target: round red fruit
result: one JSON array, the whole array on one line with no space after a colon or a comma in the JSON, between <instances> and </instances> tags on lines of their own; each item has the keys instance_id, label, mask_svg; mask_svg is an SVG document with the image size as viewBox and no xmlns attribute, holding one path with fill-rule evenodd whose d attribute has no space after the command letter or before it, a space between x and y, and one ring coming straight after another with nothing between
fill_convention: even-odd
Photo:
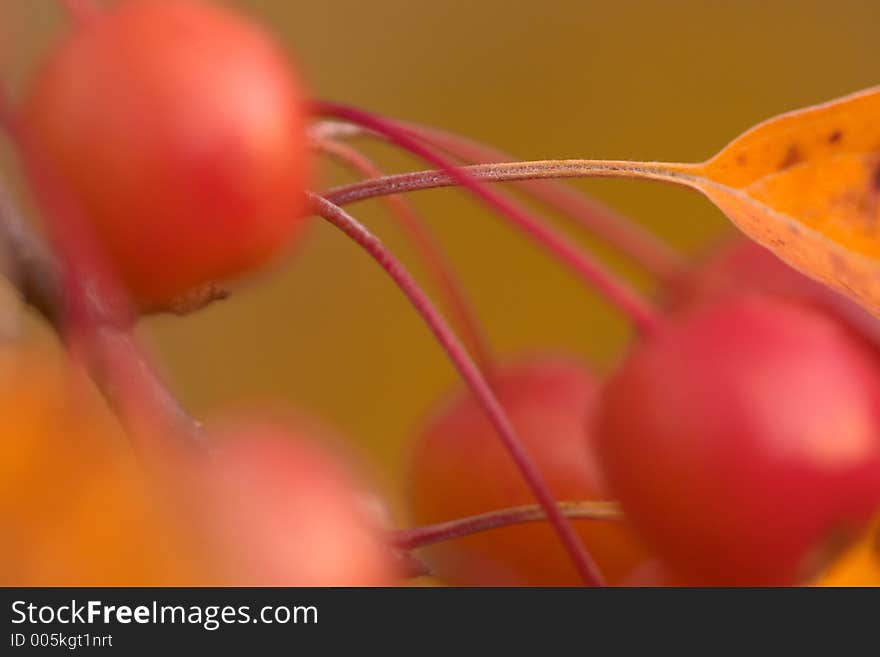
<instances>
[{"instance_id":1,"label":"round red fruit","mask_svg":"<svg viewBox=\"0 0 880 657\"><path fill-rule=\"evenodd\" d=\"M242 586L377 586L394 584L397 573L396 559L384 539L382 523L371 510L366 493L352 473L328 448L305 438L302 432L272 420L239 421L212 434L217 443L206 465L202 503L196 515L203 527L208 553L214 555L220 584Z\"/></svg>"},{"instance_id":2,"label":"round red fruit","mask_svg":"<svg viewBox=\"0 0 880 657\"><path fill-rule=\"evenodd\" d=\"M797 583L823 565L853 535L861 529L880 504L880 367L876 353L832 316L812 307L756 294L737 294L692 307L672 317L638 345L604 387L594 429L602 469L626 516L658 556L689 584L738 585L784 585Z\"/></svg>"},{"instance_id":3,"label":"round red fruit","mask_svg":"<svg viewBox=\"0 0 880 657\"><path fill-rule=\"evenodd\" d=\"M435 523L521 505L534 504L533 497L474 397L461 393L446 403L421 432L410 465L411 510L415 521L421 524ZM594 409L598 387L597 379L583 366L566 358L539 358L499 368L491 378L491 384L533 458L558 500L608 500L603 492L591 446L583 442L583 424ZM426 553L438 576L455 585L515 586L522 585L578 585L582 583L546 521L497 529L434 545ZM618 522L578 520L576 527L600 568L612 583L646 556L629 530Z\"/></svg>"},{"instance_id":4,"label":"round red fruit","mask_svg":"<svg viewBox=\"0 0 880 657\"><path fill-rule=\"evenodd\" d=\"M35 143L89 219L96 235L132 295L145 308L162 308L200 287L261 266L281 253L301 227L305 211L304 190L307 180L306 113L302 85L283 54L263 31L243 18L212 3L190 0L126 0L70 32L52 54L32 84L22 114Z\"/></svg>"}]
</instances>

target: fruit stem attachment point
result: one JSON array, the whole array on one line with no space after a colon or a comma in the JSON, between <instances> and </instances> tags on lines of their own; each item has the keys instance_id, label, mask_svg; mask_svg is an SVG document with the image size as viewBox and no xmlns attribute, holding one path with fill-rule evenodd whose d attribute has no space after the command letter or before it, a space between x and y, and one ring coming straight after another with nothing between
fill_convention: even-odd
<instances>
[{"instance_id":1,"label":"fruit stem attachment point","mask_svg":"<svg viewBox=\"0 0 880 657\"><path fill-rule=\"evenodd\" d=\"M354 107L328 102L317 102L313 107L313 114L344 120L376 132L401 148L441 169L445 177L468 190L571 268L589 285L628 316L640 332L649 332L657 325L659 313L654 307L567 237L553 229L508 197L493 190L472 174L469 167L458 167L456 163L420 141L395 122ZM327 198L334 198L333 203L339 203L338 189L333 191ZM389 189L387 193L397 193Z\"/></svg>"},{"instance_id":2,"label":"fruit stem attachment point","mask_svg":"<svg viewBox=\"0 0 880 657\"><path fill-rule=\"evenodd\" d=\"M520 524L547 521L547 516L543 508L537 504L508 508L440 523L395 531L391 533L391 541L394 546L403 550L411 550L477 533ZM612 502L592 501L579 501L577 502L558 502L557 507L568 519L584 519L596 521L620 521L622 515L617 504Z\"/></svg>"},{"instance_id":3,"label":"fruit stem attachment point","mask_svg":"<svg viewBox=\"0 0 880 657\"><path fill-rule=\"evenodd\" d=\"M538 470L489 384L461 342L424 292L402 264L369 230L344 210L314 193L307 192L307 198L313 212L339 229L372 257L397 285L423 319L484 410L518 469L553 526L583 581L590 586L603 586L604 580L571 523L560 510L543 476Z\"/></svg>"},{"instance_id":4,"label":"fruit stem attachment point","mask_svg":"<svg viewBox=\"0 0 880 657\"><path fill-rule=\"evenodd\" d=\"M406 197L399 195L391 195L383 199L391 213L398 218L405 234L418 252L443 299L445 305L454 318L453 324L458 327L466 344L483 371L491 376L494 360L489 343L463 287L429 227ZM324 139L315 139L315 145L318 151L334 159L355 172L368 178L381 178L384 174L371 159L354 148L342 142Z\"/></svg>"}]
</instances>

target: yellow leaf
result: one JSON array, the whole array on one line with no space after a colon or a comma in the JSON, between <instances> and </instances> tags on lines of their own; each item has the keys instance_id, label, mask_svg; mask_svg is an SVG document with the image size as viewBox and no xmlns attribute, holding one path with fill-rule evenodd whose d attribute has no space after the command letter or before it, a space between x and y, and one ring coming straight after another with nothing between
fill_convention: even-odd
<instances>
[{"instance_id":1,"label":"yellow leaf","mask_svg":"<svg viewBox=\"0 0 880 657\"><path fill-rule=\"evenodd\" d=\"M699 165L672 165L679 182L697 189L711 199L742 231L799 270L849 295L874 313L880 314L880 139L880 86L828 103L784 114L762 123L738 137L713 158Z\"/></svg>"}]
</instances>

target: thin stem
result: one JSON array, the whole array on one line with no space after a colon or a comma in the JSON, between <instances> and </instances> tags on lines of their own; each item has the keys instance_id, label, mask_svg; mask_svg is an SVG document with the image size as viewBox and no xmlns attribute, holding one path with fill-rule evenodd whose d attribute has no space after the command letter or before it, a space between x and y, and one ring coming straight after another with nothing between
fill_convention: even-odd
<instances>
[{"instance_id":1,"label":"thin stem","mask_svg":"<svg viewBox=\"0 0 880 657\"><path fill-rule=\"evenodd\" d=\"M585 194L557 181L528 180L518 183L520 188L536 199L557 211L576 225L607 243L662 281L676 281L687 268L684 258L667 244L625 216ZM458 158L474 163L485 163L511 161L517 159L504 152L464 137L430 127L407 123L403 125L418 137Z\"/></svg>"},{"instance_id":2,"label":"thin stem","mask_svg":"<svg viewBox=\"0 0 880 657\"><path fill-rule=\"evenodd\" d=\"M477 533L515 525L546 521L548 516L539 505L528 505L503 509L440 523L394 531L391 535L391 541L397 547L403 550L411 550ZM611 502L583 501L585 502L557 502L557 508L569 519L581 519L597 521L617 521L623 518L618 506Z\"/></svg>"},{"instance_id":3,"label":"thin stem","mask_svg":"<svg viewBox=\"0 0 880 657\"><path fill-rule=\"evenodd\" d=\"M307 193L312 210L338 228L368 253L394 281L426 323L484 410L488 418L500 436L505 447L552 524L574 565L586 584L596 586L603 584L603 578L570 522L560 511L546 482L534 463L490 386L458 338L421 288L404 267L369 230L342 209L323 198L312 193Z\"/></svg>"},{"instance_id":4,"label":"thin stem","mask_svg":"<svg viewBox=\"0 0 880 657\"><path fill-rule=\"evenodd\" d=\"M574 270L587 284L596 289L608 300L630 317L637 329L643 332L649 331L657 324L658 314L655 308L565 236L548 226L512 200L486 186L465 167L458 167L455 163L424 144L391 121L356 108L333 103L321 102L314 106L315 113L349 121L379 133L402 148L432 164L441 168L450 179L467 189Z\"/></svg>"},{"instance_id":5,"label":"thin stem","mask_svg":"<svg viewBox=\"0 0 880 657\"><path fill-rule=\"evenodd\" d=\"M434 280L465 341L484 372L491 372L494 360L488 342L464 290L453 269L426 223L409 201L402 195L391 195L383 199L391 213L398 218L405 234L416 249ZM371 159L344 143L328 140L319 140L315 142L319 151L335 159L347 167L368 178L378 178L385 175Z\"/></svg>"},{"instance_id":6,"label":"thin stem","mask_svg":"<svg viewBox=\"0 0 880 657\"><path fill-rule=\"evenodd\" d=\"M72 19L78 24L84 24L98 17L101 11L100 8L94 0L58 0Z\"/></svg>"},{"instance_id":7,"label":"thin stem","mask_svg":"<svg viewBox=\"0 0 880 657\"><path fill-rule=\"evenodd\" d=\"M676 281L687 268L686 260L667 244L632 220L580 191L555 181L547 180L523 180L516 183L521 189L535 199L560 213L566 219L612 246L635 263L663 282ZM427 126L410 123L398 122L399 126L424 141L463 161L475 164L511 161L517 159L498 149L459 135ZM330 138L347 139L364 135L382 138L375 133L343 122L325 121L314 125L313 132Z\"/></svg>"},{"instance_id":8,"label":"thin stem","mask_svg":"<svg viewBox=\"0 0 880 657\"><path fill-rule=\"evenodd\" d=\"M689 173L689 166L663 163L638 163L626 161L608 161L575 159L488 163L460 167L460 171L483 183L498 183L573 178L625 178L648 179L690 187L694 185L694 176ZM459 180L448 171L438 170L427 170L393 175L338 187L327 191L325 197L340 205L345 205L381 196L460 185Z\"/></svg>"}]
</instances>

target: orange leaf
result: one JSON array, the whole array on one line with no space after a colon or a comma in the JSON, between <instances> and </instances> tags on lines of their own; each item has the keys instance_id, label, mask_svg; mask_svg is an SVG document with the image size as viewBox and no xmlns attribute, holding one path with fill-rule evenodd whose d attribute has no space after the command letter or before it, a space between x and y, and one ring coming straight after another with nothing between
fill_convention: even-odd
<instances>
[{"instance_id":1,"label":"orange leaf","mask_svg":"<svg viewBox=\"0 0 880 657\"><path fill-rule=\"evenodd\" d=\"M547 174L551 169L568 176L603 176L651 179L689 187L705 194L741 231L797 269L853 298L876 315L880 315L880 86L830 102L786 113L765 121L737 137L712 158L700 164L615 162L585 160L553 163L553 167L542 167Z\"/></svg>"},{"instance_id":2,"label":"orange leaf","mask_svg":"<svg viewBox=\"0 0 880 657\"><path fill-rule=\"evenodd\" d=\"M713 158L699 165L672 165L678 182L699 190L715 203L742 231L799 270L847 294L873 312L880 315L880 86L831 102L781 115L762 123L738 137Z\"/></svg>"}]
</instances>

